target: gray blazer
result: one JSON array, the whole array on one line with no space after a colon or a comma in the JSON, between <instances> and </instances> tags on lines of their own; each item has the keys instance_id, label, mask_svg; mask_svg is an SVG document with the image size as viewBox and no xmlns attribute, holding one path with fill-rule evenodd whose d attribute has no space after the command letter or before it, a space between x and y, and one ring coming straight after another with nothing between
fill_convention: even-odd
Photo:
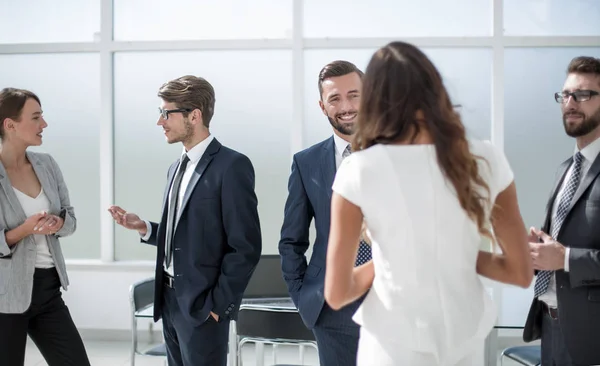
<instances>
[{"instance_id":1,"label":"gray blazer","mask_svg":"<svg viewBox=\"0 0 600 366\"><path fill-rule=\"evenodd\" d=\"M600 154L592 164L586 175L582 177L577 190L570 204L569 210L557 236L557 240L564 245L571 248L569 256L569 273L559 269L555 272L558 307L558 316L565 344L572 361L577 364L588 365L600 365L600 347L598 347L600 336L600 224L600 158ZM523 333L523 340L529 342L540 338L543 313L542 302L534 297ZM546 214L542 230L546 233L550 232L552 211L552 206L557 196L568 169L572 162L571 158L561 165L558 171L554 189L546 207Z\"/></svg>"},{"instance_id":2,"label":"gray blazer","mask_svg":"<svg viewBox=\"0 0 600 366\"><path fill-rule=\"evenodd\" d=\"M33 275L35 270L36 256L36 245L32 236L28 236L12 247L7 246L5 233L23 223L27 218L10 183L4 167L0 162L0 313L23 313L30 307L33 285ZM49 213L60 216L64 218L64 225L56 234L47 236L50 251L63 288L67 289L68 281L64 259L59 242L59 237L68 236L76 230L76 220L73 209L70 205L68 190L59 167L54 159L48 154L41 153L27 152L27 157L33 168L50 203Z\"/></svg>"}]
</instances>

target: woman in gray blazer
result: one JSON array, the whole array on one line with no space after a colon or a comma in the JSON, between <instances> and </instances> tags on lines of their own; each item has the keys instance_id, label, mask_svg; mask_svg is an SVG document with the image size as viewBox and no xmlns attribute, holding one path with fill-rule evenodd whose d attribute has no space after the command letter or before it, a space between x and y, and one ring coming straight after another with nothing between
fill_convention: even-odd
<instances>
[{"instance_id":1,"label":"woman in gray blazer","mask_svg":"<svg viewBox=\"0 0 600 366\"><path fill-rule=\"evenodd\" d=\"M10 88L0 90L0 364L7 366L24 366L27 334L33 340L50 366L85 366L90 365L82 340L62 299L60 287L67 288L68 282L64 260L58 238L74 233L76 226L76 220L63 177L57 163L50 155L27 151L28 146L39 146L42 142L42 133L47 124L43 117L39 98L30 91Z\"/></svg>"}]
</instances>

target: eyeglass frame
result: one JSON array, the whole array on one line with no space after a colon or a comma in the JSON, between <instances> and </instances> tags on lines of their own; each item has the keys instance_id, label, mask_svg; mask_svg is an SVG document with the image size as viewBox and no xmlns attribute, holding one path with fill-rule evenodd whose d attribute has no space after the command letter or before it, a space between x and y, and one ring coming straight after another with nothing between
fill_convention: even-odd
<instances>
[{"instance_id":1,"label":"eyeglass frame","mask_svg":"<svg viewBox=\"0 0 600 366\"><path fill-rule=\"evenodd\" d=\"M162 116L164 120L168 120L169 116L169 114L174 113L188 113L193 111L193 109L187 108L167 109L163 109L160 107L158 107L159 112L161 116Z\"/></svg>"},{"instance_id":2,"label":"eyeglass frame","mask_svg":"<svg viewBox=\"0 0 600 366\"><path fill-rule=\"evenodd\" d=\"M600 95L600 92L592 90L577 90L573 92L568 92L564 91L562 92L558 92L554 94L555 100L557 103L562 104L566 103L572 97L575 102L583 102L588 101L594 96ZM580 99L583 98L583 100Z\"/></svg>"}]
</instances>

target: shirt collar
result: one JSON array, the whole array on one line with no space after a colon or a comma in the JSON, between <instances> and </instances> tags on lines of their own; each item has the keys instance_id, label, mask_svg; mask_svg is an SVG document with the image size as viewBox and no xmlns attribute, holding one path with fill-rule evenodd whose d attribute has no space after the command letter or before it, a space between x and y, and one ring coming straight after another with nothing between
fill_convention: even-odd
<instances>
[{"instance_id":1,"label":"shirt collar","mask_svg":"<svg viewBox=\"0 0 600 366\"><path fill-rule=\"evenodd\" d=\"M333 138L334 136L334 141L337 152L341 155L339 156L343 156L344 151L349 144L350 143L340 137L336 134L334 133Z\"/></svg>"},{"instance_id":2,"label":"shirt collar","mask_svg":"<svg viewBox=\"0 0 600 366\"><path fill-rule=\"evenodd\" d=\"M186 153L185 146L183 149L182 155L187 153L187 155L190 160L190 165L198 162L206 150L207 148L214 138L213 135L209 135L209 136L197 144L188 151Z\"/></svg>"},{"instance_id":3,"label":"shirt collar","mask_svg":"<svg viewBox=\"0 0 600 366\"><path fill-rule=\"evenodd\" d=\"M579 150L585 159L591 163L593 163L600 152L600 138L598 138L584 148L580 150L576 147L575 152L576 154Z\"/></svg>"}]
</instances>

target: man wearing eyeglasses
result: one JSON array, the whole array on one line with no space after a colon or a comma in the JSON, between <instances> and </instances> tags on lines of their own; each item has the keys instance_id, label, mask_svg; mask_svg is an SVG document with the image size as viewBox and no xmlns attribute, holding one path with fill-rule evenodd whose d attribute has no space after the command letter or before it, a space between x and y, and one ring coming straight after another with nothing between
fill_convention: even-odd
<instances>
[{"instance_id":1,"label":"man wearing eyeglasses","mask_svg":"<svg viewBox=\"0 0 600 366\"><path fill-rule=\"evenodd\" d=\"M534 297L523 335L525 342L541 338L543 366L600 365L600 147L600 59L589 57L576 57L568 66L567 77L562 91L555 94L555 100L561 105L564 127L567 135L576 139L575 153L559 167L556 182L547 209L545 220L541 230L530 228L530 248L536 274Z\"/></svg>"},{"instance_id":2,"label":"man wearing eyeglasses","mask_svg":"<svg viewBox=\"0 0 600 366\"><path fill-rule=\"evenodd\" d=\"M193 76L184 76L164 84L157 95L163 100L157 125L162 127L168 143L182 143L184 148L181 156L168 170L168 181L163 200L161 220L157 223L141 220L140 217L117 206L111 206L109 210L116 222L124 227L139 231L143 242L157 246L157 258L155 280L154 321L162 319L169 366L226 366L230 320L235 320L244 291L261 255L261 235L255 191L255 173L251 162L247 157L220 144L209 132L209 125L214 112L214 89L206 79Z\"/></svg>"}]
</instances>

